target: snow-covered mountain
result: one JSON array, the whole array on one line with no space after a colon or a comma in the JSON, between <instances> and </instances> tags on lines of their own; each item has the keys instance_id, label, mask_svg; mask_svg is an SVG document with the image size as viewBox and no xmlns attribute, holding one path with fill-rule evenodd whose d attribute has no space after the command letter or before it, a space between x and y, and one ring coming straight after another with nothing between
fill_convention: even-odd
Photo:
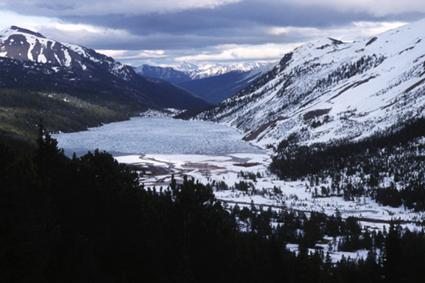
<instances>
[{"instance_id":1,"label":"snow-covered mountain","mask_svg":"<svg viewBox=\"0 0 425 283\"><path fill-rule=\"evenodd\" d=\"M207 77L188 81L178 84L187 90L203 98L211 103L216 104L233 95L251 84L259 77L263 74L268 72L273 67L264 66L245 71L237 70L231 71L220 75Z\"/></svg>"},{"instance_id":2,"label":"snow-covered mountain","mask_svg":"<svg viewBox=\"0 0 425 283\"><path fill-rule=\"evenodd\" d=\"M425 107L425 20L406 25L362 41L352 42L343 42L328 38L302 45L286 55L274 69L260 78L250 86L224 101L212 110L200 114L198 118L226 124L236 127L246 132L245 139L261 144L273 144L288 137L302 143L325 142L334 139L359 139L401 124L408 119L423 116Z\"/></svg>"},{"instance_id":3,"label":"snow-covered mountain","mask_svg":"<svg viewBox=\"0 0 425 283\"><path fill-rule=\"evenodd\" d=\"M278 62L271 63L253 62L226 64L196 64L185 62L180 63L180 64L168 67L151 66L146 64L133 68L139 74L145 76L163 79L173 83L180 83L192 80L196 80L210 77L219 76L231 72L236 72L243 73L245 77L253 77L264 73L272 69Z\"/></svg>"},{"instance_id":4,"label":"snow-covered mountain","mask_svg":"<svg viewBox=\"0 0 425 283\"><path fill-rule=\"evenodd\" d=\"M100 64L106 67L112 73L118 77L126 80L130 80L131 73L131 69L124 65L117 62L112 58L99 53L91 49L72 44L62 43L45 37L39 33L15 26L11 27L0 32L0 57L24 61L29 61L66 67L73 68L77 68L85 71L94 63Z\"/></svg>"},{"instance_id":5,"label":"snow-covered mountain","mask_svg":"<svg viewBox=\"0 0 425 283\"><path fill-rule=\"evenodd\" d=\"M211 103L216 104L236 93L250 84L257 78L263 74L271 70L277 63L243 63L224 65L226 64L220 64L198 65L184 62L172 67L161 67L145 65L133 68L137 73L144 76L155 78L159 78L181 86L187 90L206 100Z\"/></svg>"},{"instance_id":6,"label":"snow-covered mountain","mask_svg":"<svg viewBox=\"0 0 425 283\"><path fill-rule=\"evenodd\" d=\"M131 67L117 62L112 58L99 53L91 49L72 44L63 43L47 38L39 33L15 26L0 31L0 85L12 87L16 84L21 86L46 88L59 86L63 88L96 91L106 96L103 100L100 96L99 101L105 100L109 101L119 99L120 103L125 102L128 106L137 104L149 107L159 108L163 107L170 108L185 108L190 107L201 108L209 105L208 103L184 90L164 81L148 79L137 74Z\"/></svg>"},{"instance_id":7,"label":"snow-covered mountain","mask_svg":"<svg viewBox=\"0 0 425 283\"><path fill-rule=\"evenodd\" d=\"M252 71L251 76L256 73L260 73L270 69L275 63L248 62L242 63L221 64L217 63L213 64L193 64L185 62L180 63L180 64L173 66L174 69L182 72L190 76L192 80L200 79L205 78L222 75L231 72L235 71L243 73L247 73Z\"/></svg>"},{"instance_id":8,"label":"snow-covered mountain","mask_svg":"<svg viewBox=\"0 0 425 283\"><path fill-rule=\"evenodd\" d=\"M174 84L178 84L193 80L185 73L177 70L171 67L166 67L152 66L145 64L144 65L137 67L134 68L135 72L143 76L154 78L159 78L167 81Z\"/></svg>"}]
</instances>

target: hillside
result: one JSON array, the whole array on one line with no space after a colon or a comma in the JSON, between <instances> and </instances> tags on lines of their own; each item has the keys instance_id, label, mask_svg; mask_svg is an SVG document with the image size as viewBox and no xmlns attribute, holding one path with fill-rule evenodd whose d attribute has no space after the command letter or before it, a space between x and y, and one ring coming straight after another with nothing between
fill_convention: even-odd
<instances>
[{"instance_id":1,"label":"hillside","mask_svg":"<svg viewBox=\"0 0 425 283\"><path fill-rule=\"evenodd\" d=\"M192 80L190 76L185 73L181 71L179 71L171 67L162 67L146 65L147 64L134 68L135 72L145 77L158 78L162 79L174 84L178 84L186 82Z\"/></svg>"},{"instance_id":2,"label":"hillside","mask_svg":"<svg viewBox=\"0 0 425 283\"><path fill-rule=\"evenodd\" d=\"M371 208L370 202L385 206L387 210L394 208L410 213L418 213L414 218L423 224L425 207L424 181L425 177L425 119L424 114L425 104L424 87L425 62L423 20L376 36L362 41L348 43L329 38L306 44L285 55L277 66L250 86L214 107L197 115L196 119L203 119L235 127L245 132L244 140L271 148L272 160L268 170L285 182L303 183L302 190L311 195L312 203L309 209L319 206L322 211L336 209L333 205L339 198L357 209L362 206Z\"/></svg>"},{"instance_id":3,"label":"hillside","mask_svg":"<svg viewBox=\"0 0 425 283\"><path fill-rule=\"evenodd\" d=\"M126 120L128 116L120 111L97 105L79 98L72 92L63 93L53 92L45 92L21 88L9 89L0 89L0 143L4 141L15 147L24 147L33 146L38 133L38 129L37 125L42 121L49 132L66 132L81 131L85 130L89 127L99 126L103 123ZM85 93L78 93L78 96L83 96ZM89 91L86 95L93 95Z\"/></svg>"},{"instance_id":4,"label":"hillside","mask_svg":"<svg viewBox=\"0 0 425 283\"><path fill-rule=\"evenodd\" d=\"M227 73L216 76L207 77L205 78L179 83L180 86L189 91L201 97L211 103L216 104L226 99L252 83L260 74L250 75L250 72L236 71L232 71Z\"/></svg>"},{"instance_id":5,"label":"hillside","mask_svg":"<svg viewBox=\"0 0 425 283\"><path fill-rule=\"evenodd\" d=\"M424 21L419 21L359 42L343 42L328 38L306 44L287 54L274 69L260 78L257 82L224 101L211 110L200 114L198 118L226 124L236 127L247 134L245 139L261 145L276 144L281 140L289 137L301 144L309 144L344 139L359 140L403 123L404 121L422 116L425 104L423 93L424 88L425 60L425 34L423 30Z\"/></svg>"},{"instance_id":6,"label":"hillside","mask_svg":"<svg viewBox=\"0 0 425 283\"><path fill-rule=\"evenodd\" d=\"M91 49L77 45L59 42L23 28L13 26L0 32L0 86L2 90L2 94L0 107L2 112L2 136L32 138L37 134L36 122L43 118L50 131L75 131L113 121L122 120L150 109L175 108L179 109L192 108L200 109L210 105L204 100L195 96L183 89L163 80L146 78L135 73L133 69ZM52 97L60 96L62 101L53 101ZM67 101L79 101L73 105ZM66 107L67 111L57 110ZM38 103L29 103L35 99ZM57 103L61 103L61 107L56 107ZM16 113L21 113L18 120ZM54 114L56 118L49 117ZM83 115L81 111L87 113Z\"/></svg>"}]
</instances>

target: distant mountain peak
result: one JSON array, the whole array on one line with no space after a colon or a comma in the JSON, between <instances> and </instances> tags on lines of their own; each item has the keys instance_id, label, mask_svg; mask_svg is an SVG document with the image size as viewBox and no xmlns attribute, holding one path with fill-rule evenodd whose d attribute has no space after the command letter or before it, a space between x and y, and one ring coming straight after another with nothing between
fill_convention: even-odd
<instances>
[{"instance_id":1,"label":"distant mountain peak","mask_svg":"<svg viewBox=\"0 0 425 283\"><path fill-rule=\"evenodd\" d=\"M117 62L112 58L99 53L92 49L77 45L59 42L27 29L16 26L12 26L0 32L0 70L8 70L0 73L0 86L5 86L6 82L10 84L16 82L30 87L42 85L44 88L50 85L73 89L82 89L107 93L111 93L122 98L131 104L139 103L148 107L159 108L163 107L170 108L200 108L208 106L207 102L182 89L163 81L153 81L140 76L130 67ZM14 69L14 72L9 72L9 69Z\"/></svg>"},{"instance_id":2,"label":"distant mountain peak","mask_svg":"<svg viewBox=\"0 0 425 283\"><path fill-rule=\"evenodd\" d=\"M42 38L46 38L46 37L39 33L31 31L31 30L23 28L17 27L19 26L12 25L10 28L10 30L14 30L20 32L20 33L24 33L38 37Z\"/></svg>"},{"instance_id":3,"label":"distant mountain peak","mask_svg":"<svg viewBox=\"0 0 425 283\"><path fill-rule=\"evenodd\" d=\"M259 68L269 68L277 63L248 62L230 63L222 63L195 64L186 62L181 62L180 64L172 66L175 70L183 72L190 76L192 80L202 79L222 75L231 72L247 72Z\"/></svg>"},{"instance_id":4,"label":"distant mountain peak","mask_svg":"<svg viewBox=\"0 0 425 283\"><path fill-rule=\"evenodd\" d=\"M328 37L328 38L332 43L336 45L343 44L344 42L340 40L335 39Z\"/></svg>"},{"instance_id":5,"label":"distant mountain peak","mask_svg":"<svg viewBox=\"0 0 425 283\"><path fill-rule=\"evenodd\" d=\"M178 65L173 67L161 67L145 65L134 68L137 73L144 76L163 79L170 82L178 85L211 103L215 104L227 98L252 83L257 78L268 71L278 63L268 64L257 62L251 63L221 64L196 65L191 63L183 62Z\"/></svg>"},{"instance_id":6,"label":"distant mountain peak","mask_svg":"<svg viewBox=\"0 0 425 283\"><path fill-rule=\"evenodd\" d=\"M94 50L73 44L63 43L57 41L46 37L39 33L24 28L12 26L0 32L0 57L3 57L17 60L34 62L72 68L77 68L85 70L91 66L90 62L109 62L110 65L115 62L112 58L98 53Z\"/></svg>"},{"instance_id":7,"label":"distant mountain peak","mask_svg":"<svg viewBox=\"0 0 425 283\"><path fill-rule=\"evenodd\" d=\"M143 65L138 67L134 67L134 70L139 74L143 76L154 78L159 78L167 81L174 84L178 84L183 82L190 81L191 79L188 75L171 67L162 67L152 66L145 64Z\"/></svg>"}]
</instances>

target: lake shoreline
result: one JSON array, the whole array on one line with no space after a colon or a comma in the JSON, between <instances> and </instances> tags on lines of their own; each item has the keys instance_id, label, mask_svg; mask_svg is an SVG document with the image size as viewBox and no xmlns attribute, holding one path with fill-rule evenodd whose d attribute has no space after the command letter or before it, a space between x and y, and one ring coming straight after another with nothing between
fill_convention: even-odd
<instances>
[{"instance_id":1,"label":"lake shoreline","mask_svg":"<svg viewBox=\"0 0 425 283\"><path fill-rule=\"evenodd\" d=\"M242 140L243 134L237 130L227 126L203 121L189 121L173 119L169 117L134 117L127 121L113 123L94 128L82 132L55 134L51 136L57 140L59 147L64 149L68 156L72 156L74 150L78 155L82 155L90 151L97 149L108 152L116 156L132 154L192 154L215 155L222 155L238 153L266 153L267 150Z\"/></svg>"}]
</instances>

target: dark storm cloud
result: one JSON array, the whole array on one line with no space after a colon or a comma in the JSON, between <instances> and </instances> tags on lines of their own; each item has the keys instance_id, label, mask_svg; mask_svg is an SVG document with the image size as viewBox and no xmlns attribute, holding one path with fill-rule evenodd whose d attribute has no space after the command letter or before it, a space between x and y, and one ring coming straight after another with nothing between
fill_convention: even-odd
<instances>
[{"instance_id":1,"label":"dark storm cloud","mask_svg":"<svg viewBox=\"0 0 425 283\"><path fill-rule=\"evenodd\" d=\"M215 9L193 9L175 12L163 13L150 13L139 15L125 15L117 14L97 16L71 16L63 17L63 20L74 23L81 23L110 28L126 30L133 35L139 36L139 40L119 43L112 41L99 43L94 46L95 48L110 49L123 48L135 50L142 48L147 49L160 49L164 50L177 49L198 48L226 44L252 44L301 42L307 40L309 35L293 37L275 37L265 32L268 27L314 27L320 29L332 28L348 25L354 21L378 21L411 19L411 15L404 14L398 15L390 15L383 17L376 17L369 13L346 11L338 11L326 6L300 7L295 4L276 1L243 1L222 6ZM419 12L417 18L421 18Z\"/></svg>"},{"instance_id":2,"label":"dark storm cloud","mask_svg":"<svg viewBox=\"0 0 425 283\"><path fill-rule=\"evenodd\" d=\"M83 17L65 17L66 21L126 30L131 33L145 38L131 46L126 47L132 49L138 49L141 43L147 48L161 49L199 47L223 44L258 44L268 42L290 42L291 38L283 39L273 38L264 32L266 28L276 26L313 27L322 28L339 25L346 25L354 20L361 21L374 20L371 16L365 14L339 13L325 7L318 7L314 9L300 9L292 4L280 4L251 2L241 2L227 5L216 9L198 9L164 14L154 13L143 15L118 15ZM168 43L168 39L173 41Z\"/></svg>"},{"instance_id":3,"label":"dark storm cloud","mask_svg":"<svg viewBox=\"0 0 425 283\"><path fill-rule=\"evenodd\" d=\"M219 54L226 48L237 48L234 46L258 46L268 44L296 44L324 36L341 36L343 32L350 33L350 28L356 29L355 22L377 23L384 22L411 22L425 17L421 11L425 12L425 5L413 0L405 0L403 6L397 0L342 0L200 0L196 1L191 0L121 1L75 0L68 3L60 3L44 0L35 0L19 2L8 0L0 1L0 8L27 15L40 15L53 18L63 26L47 24L38 26L38 31L46 35L66 42L70 42L101 50L127 50L130 58L136 58L139 50L143 56L153 54L155 58L185 56L190 53L195 54ZM291 31L285 31L289 26ZM351 35L347 35L349 41Z\"/></svg>"}]
</instances>

